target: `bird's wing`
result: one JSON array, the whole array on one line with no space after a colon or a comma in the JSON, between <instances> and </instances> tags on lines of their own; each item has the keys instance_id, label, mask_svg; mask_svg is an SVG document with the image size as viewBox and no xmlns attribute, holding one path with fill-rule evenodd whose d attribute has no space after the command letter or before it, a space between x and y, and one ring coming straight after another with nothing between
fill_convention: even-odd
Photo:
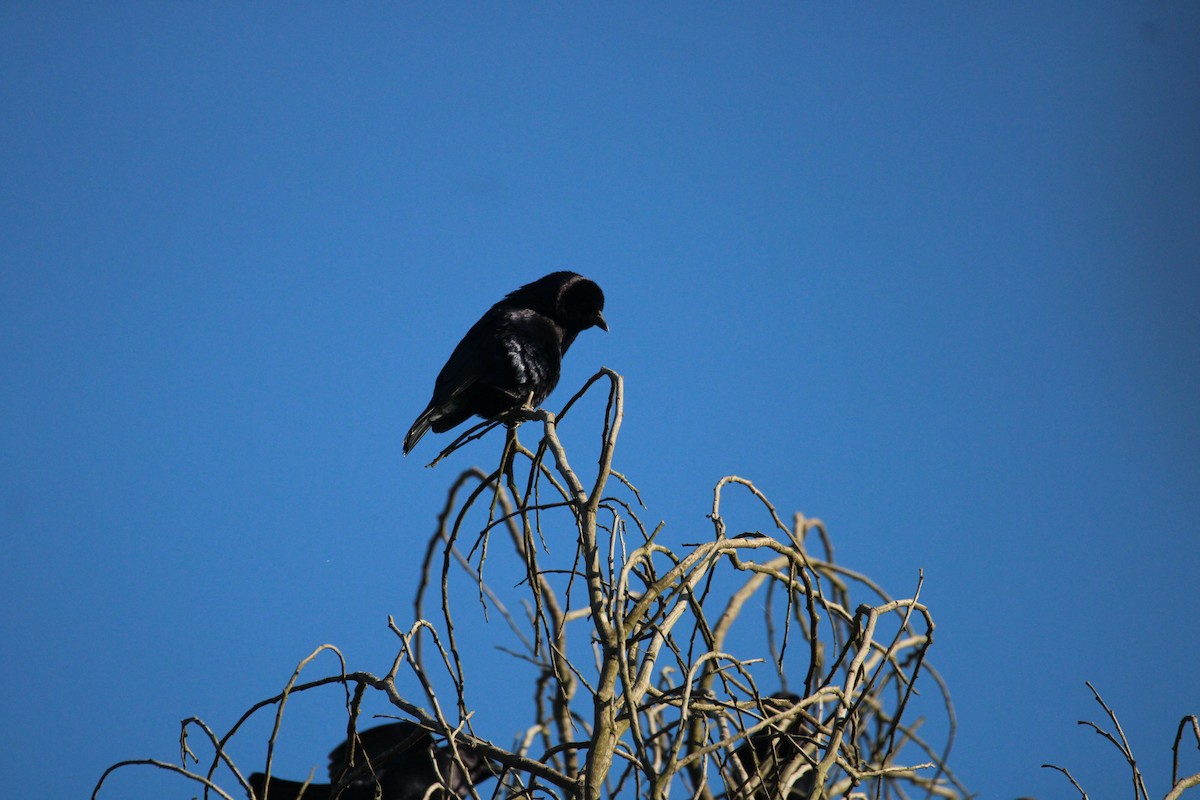
<instances>
[{"instance_id":1,"label":"bird's wing","mask_svg":"<svg viewBox=\"0 0 1200 800\"><path fill-rule=\"evenodd\" d=\"M330 800L331 794L331 784L293 781L272 777L269 782L269 795L272 800L324 800ZM261 773L253 773L248 780L256 798L262 798L268 793L266 776Z\"/></svg>"},{"instance_id":2,"label":"bird's wing","mask_svg":"<svg viewBox=\"0 0 1200 800\"><path fill-rule=\"evenodd\" d=\"M399 755L410 752L427 752L433 740L429 733L414 723L405 720L370 728L356 733L357 741L351 757L349 742L341 742L329 755L329 773L331 782L336 784L347 770L362 771L362 778L369 778L374 771L379 771L396 760Z\"/></svg>"},{"instance_id":3,"label":"bird's wing","mask_svg":"<svg viewBox=\"0 0 1200 800\"><path fill-rule=\"evenodd\" d=\"M459 756L467 771L465 775L455 759L450 745L446 744L436 749L434 756L437 763L439 773L445 780L449 788L460 798L466 798L470 793L473 786L489 778L500 774L502 770L501 765L491 761L475 748L460 742L457 746Z\"/></svg>"},{"instance_id":4,"label":"bird's wing","mask_svg":"<svg viewBox=\"0 0 1200 800\"><path fill-rule=\"evenodd\" d=\"M493 307L471 327L454 349L435 380L434 403L443 407L452 404L453 399L477 382L488 380L490 373L494 371L494 365L498 344L494 335L500 316L499 307Z\"/></svg>"},{"instance_id":5,"label":"bird's wing","mask_svg":"<svg viewBox=\"0 0 1200 800\"><path fill-rule=\"evenodd\" d=\"M556 329L548 318L532 310L516 308L500 303L490 309L467 333L455 348L436 380L433 404L445 409L453 405L453 399L476 384L483 384L505 392L515 393L521 386L538 378L527 373L529 368L523 361L529 348L552 348L558 358L558 342Z\"/></svg>"}]
</instances>

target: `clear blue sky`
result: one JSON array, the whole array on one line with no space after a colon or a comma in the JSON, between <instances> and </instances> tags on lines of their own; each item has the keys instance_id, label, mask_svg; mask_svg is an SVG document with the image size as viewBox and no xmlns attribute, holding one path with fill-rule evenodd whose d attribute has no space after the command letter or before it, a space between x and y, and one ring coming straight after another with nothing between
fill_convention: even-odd
<instances>
[{"instance_id":1,"label":"clear blue sky","mask_svg":"<svg viewBox=\"0 0 1200 800\"><path fill-rule=\"evenodd\" d=\"M952 765L983 798L1067 796L1070 787L1041 763L1067 764L1097 794L1125 783L1119 758L1075 720L1099 716L1083 681L1091 679L1119 713L1158 794L1165 792L1175 722L1200 710L1200 106L1200 5L1191 2L712 6L5 2L0 8L0 670L6 795L84 797L105 765L126 757L174 757L178 720L196 714L222 730L250 703L279 689L298 660L324 641L343 646L352 667L385 672L394 646L385 617L411 618L415 547L429 534L445 488L461 466L495 463L495 437L429 471L436 439L402 459L401 440L458 336L500 295L551 270L574 268L604 286L612 332L587 331L576 344L552 406L603 363L626 376L628 401L618 466L637 482L671 544L707 537L711 484L729 472L753 478L780 508L825 519L844 563L907 595L920 568L939 632L931 658L950 684L962 729ZM341 731L333 694L289 707L284 775L319 764ZM108 798L190 797L193 788L141 771L114 778ZM483 733L504 742L526 691L480 714ZM502 683L508 660L495 654L487 670ZM263 756L248 738L245 766Z\"/></svg>"}]
</instances>

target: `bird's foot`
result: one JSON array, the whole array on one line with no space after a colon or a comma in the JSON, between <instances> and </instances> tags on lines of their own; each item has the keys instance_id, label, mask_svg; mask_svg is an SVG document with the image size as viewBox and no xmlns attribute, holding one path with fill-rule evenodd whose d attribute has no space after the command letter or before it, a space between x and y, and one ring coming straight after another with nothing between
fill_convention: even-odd
<instances>
[{"instance_id":1,"label":"bird's foot","mask_svg":"<svg viewBox=\"0 0 1200 800\"><path fill-rule=\"evenodd\" d=\"M506 411L499 419L509 425L514 425L533 420L539 418L539 414L538 409L531 407L523 406Z\"/></svg>"}]
</instances>

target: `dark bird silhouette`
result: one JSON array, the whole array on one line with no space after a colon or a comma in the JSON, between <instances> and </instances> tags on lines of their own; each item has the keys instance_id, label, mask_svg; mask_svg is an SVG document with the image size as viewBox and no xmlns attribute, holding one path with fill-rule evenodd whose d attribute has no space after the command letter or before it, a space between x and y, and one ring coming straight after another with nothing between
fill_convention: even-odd
<instances>
[{"instance_id":1,"label":"dark bird silhouette","mask_svg":"<svg viewBox=\"0 0 1200 800\"><path fill-rule=\"evenodd\" d=\"M468 787L499 773L499 768L468 745L458 744L458 751L467 773L458 766L448 744L435 748L431 734L412 722L402 721L375 727L359 732L354 747L349 741L339 744L329 755L329 783L304 783L271 777L268 785L262 772L251 774L249 782L256 798L272 800L377 800L422 800L432 787L439 787L427 795L436 800L454 800L469 795Z\"/></svg>"},{"instance_id":2,"label":"dark bird silhouette","mask_svg":"<svg viewBox=\"0 0 1200 800\"><path fill-rule=\"evenodd\" d=\"M756 789L747 796L745 786L738 788L730 786L726 797L759 800L807 800L812 791L815 775L811 767L794 781L785 797L781 792L784 773L789 777L805 762L799 761L805 740L802 717L797 717L784 727L769 726L749 737L734 751L734 755L747 775L752 779L757 775L761 779ZM789 709L802 699L791 692L778 692L763 700L764 713L776 714Z\"/></svg>"},{"instance_id":3,"label":"dark bird silhouette","mask_svg":"<svg viewBox=\"0 0 1200 800\"><path fill-rule=\"evenodd\" d=\"M603 315L604 297L599 285L571 271L555 272L515 290L490 308L469 330L456 347L436 379L432 399L413 424L404 441L403 450L406 455L429 429L441 434L476 414L488 420L527 405L539 407L559 381L562 357L580 332L594 326L609 330Z\"/></svg>"}]
</instances>

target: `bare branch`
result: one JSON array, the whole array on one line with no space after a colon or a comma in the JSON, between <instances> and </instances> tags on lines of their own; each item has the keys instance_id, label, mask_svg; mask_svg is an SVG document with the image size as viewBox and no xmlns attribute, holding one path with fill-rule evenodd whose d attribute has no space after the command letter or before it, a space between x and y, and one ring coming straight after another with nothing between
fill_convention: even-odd
<instances>
[{"instance_id":1,"label":"bare branch","mask_svg":"<svg viewBox=\"0 0 1200 800\"><path fill-rule=\"evenodd\" d=\"M821 521L795 514L788 525L752 480L730 474L714 486L710 531L687 536L706 540L676 546L663 541L663 524L646 524L644 499L615 462L623 414L623 378L602 368L555 414L541 408L471 427L442 451L435 464L504 423L507 432L494 471L466 469L452 481L420 566L411 623L387 622L399 645L387 673L349 672L336 647L323 645L299 663L280 694L257 703L221 738L197 718L184 722L181 765L169 768L227 799L216 780L224 768L246 793L251 787L227 753L230 739L256 711L273 706L273 728L266 742L266 773L270 775L285 706L296 694L338 684L345 696L347 742L356 741L360 709L367 693L379 694L419 727L440 739L447 759L434 765L443 786L468 773L466 754L483 756L502 770L492 798L551 797L572 800L625 796L663 800L673 793L698 800L795 800L846 795L905 798L910 791L952 800L970 796L946 766L955 725L947 687L926 662L935 629L931 613L919 600L923 576L911 599L894 599L866 576L835 563L833 542ZM513 742L505 748L476 734L473 710L489 701L473 695L478 643L460 641L455 616L471 612L473 599L484 617L499 612L512 636L495 650L533 668L528 716L496 734ZM605 392L594 470L575 471L559 433L578 416L568 414L589 391ZM763 528L723 515L725 491L745 491L752 497ZM187 760L198 760L185 739L189 726L202 730L214 755L207 776L186 770ZM944 742L927 742L909 707L945 717L950 734ZM338 674L301 684L300 673L326 649L338 656ZM401 669L419 685L420 703L403 696L396 685ZM517 567L508 559L487 559L500 548L511 548ZM470 781L454 791L482 800ZM932 681L937 690L919 698L919 688ZM1120 728L1111 741L1129 751Z\"/></svg>"}]
</instances>

